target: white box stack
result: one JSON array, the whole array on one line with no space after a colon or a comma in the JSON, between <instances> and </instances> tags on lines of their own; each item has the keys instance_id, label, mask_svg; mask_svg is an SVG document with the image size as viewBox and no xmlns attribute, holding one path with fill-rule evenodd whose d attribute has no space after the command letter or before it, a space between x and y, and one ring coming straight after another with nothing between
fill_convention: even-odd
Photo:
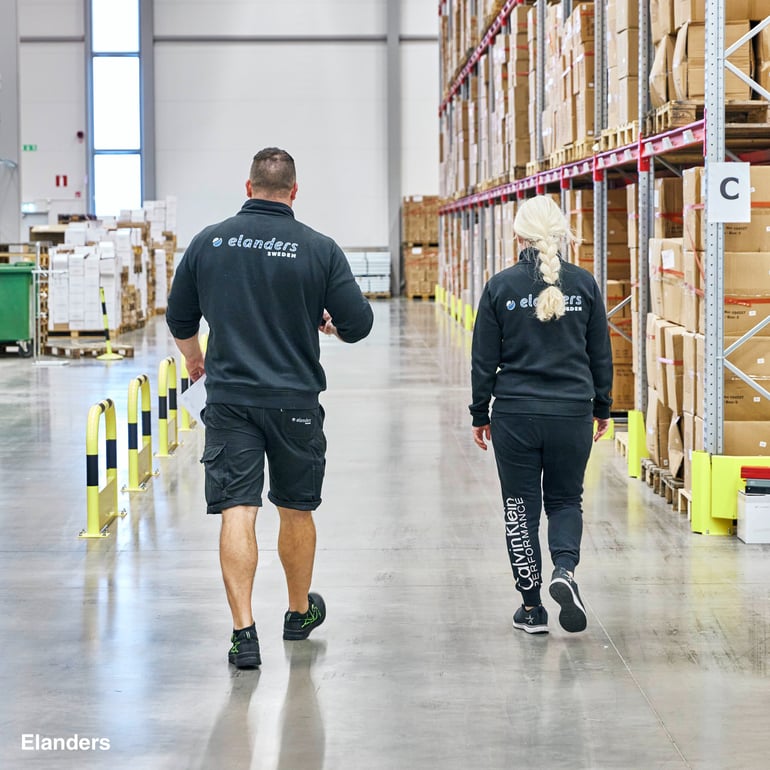
<instances>
[{"instance_id":1,"label":"white box stack","mask_svg":"<svg viewBox=\"0 0 770 770\"><path fill-rule=\"evenodd\" d=\"M751 544L760 543L770 543L770 495L747 495L742 489L738 494L737 517L737 537L745 543Z\"/></svg>"},{"instance_id":2,"label":"white box stack","mask_svg":"<svg viewBox=\"0 0 770 770\"><path fill-rule=\"evenodd\" d=\"M362 292L366 294L390 294L391 271L390 254L386 251L347 251L346 255L352 271Z\"/></svg>"}]
</instances>

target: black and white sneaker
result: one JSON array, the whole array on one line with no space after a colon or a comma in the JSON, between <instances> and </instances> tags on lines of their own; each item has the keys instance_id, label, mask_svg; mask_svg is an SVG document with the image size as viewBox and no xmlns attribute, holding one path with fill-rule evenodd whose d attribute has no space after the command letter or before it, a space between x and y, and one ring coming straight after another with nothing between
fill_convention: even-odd
<instances>
[{"instance_id":1,"label":"black and white sneaker","mask_svg":"<svg viewBox=\"0 0 770 770\"><path fill-rule=\"evenodd\" d=\"M559 623L567 632L579 632L585 630L587 623L587 616L579 594L578 587L570 573L562 567L557 567L553 572L549 588L550 595L560 606Z\"/></svg>"},{"instance_id":2,"label":"black and white sneaker","mask_svg":"<svg viewBox=\"0 0 770 770\"><path fill-rule=\"evenodd\" d=\"M514 612L513 621L513 627L525 631L526 633L535 634L548 633L548 615L546 609L541 605L535 607L526 611L524 604Z\"/></svg>"}]
</instances>

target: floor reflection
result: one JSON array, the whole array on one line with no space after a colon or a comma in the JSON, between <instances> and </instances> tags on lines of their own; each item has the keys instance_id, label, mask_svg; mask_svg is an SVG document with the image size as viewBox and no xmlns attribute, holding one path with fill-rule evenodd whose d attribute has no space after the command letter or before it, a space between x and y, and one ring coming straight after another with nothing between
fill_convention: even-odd
<instances>
[{"instance_id":1,"label":"floor reflection","mask_svg":"<svg viewBox=\"0 0 770 770\"><path fill-rule=\"evenodd\" d=\"M321 640L308 640L302 643L284 642L286 657L289 664L289 675L284 704L281 715L281 732L277 770L320 770L324 767L325 745L325 733L322 715L317 696L317 687L312 676L313 665L324 657L327 642Z\"/></svg>"},{"instance_id":2,"label":"floor reflection","mask_svg":"<svg viewBox=\"0 0 770 770\"><path fill-rule=\"evenodd\" d=\"M256 732L256 724L249 717L251 700L259 682L260 670L233 670L230 695L221 709L199 764L199 770L211 770L225 766L234 770L247 770L251 765L254 743L253 737Z\"/></svg>"}]
</instances>

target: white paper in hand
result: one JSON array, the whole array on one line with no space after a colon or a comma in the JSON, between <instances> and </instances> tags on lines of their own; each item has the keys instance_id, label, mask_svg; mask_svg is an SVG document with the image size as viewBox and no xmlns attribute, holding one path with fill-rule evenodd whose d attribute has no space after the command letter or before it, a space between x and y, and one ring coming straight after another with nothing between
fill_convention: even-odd
<instances>
[{"instance_id":1,"label":"white paper in hand","mask_svg":"<svg viewBox=\"0 0 770 770\"><path fill-rule=\"evenodd\" d=\"M206 390L205 385L206 375L204 374L187 389L179 395L179 405L187 411L194 420L202 420L201 413L206 404Z\"/></svg>"}]
</instances>

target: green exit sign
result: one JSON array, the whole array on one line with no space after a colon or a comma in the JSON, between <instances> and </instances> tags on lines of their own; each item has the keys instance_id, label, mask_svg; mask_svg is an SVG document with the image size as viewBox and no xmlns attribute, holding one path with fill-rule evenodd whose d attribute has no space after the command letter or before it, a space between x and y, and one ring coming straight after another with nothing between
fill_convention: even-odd
<instances>
[{"instance_id":1,"label":"green exit sign","mask_svg":"<svg viewBox=\"0 0 770 770\"><path fill-rule=\"evenodd\" d=\"M24 144L22 148L24 152L32 152L37 151L38 147L36 144Z\"/></svg>"}]
</instances>

